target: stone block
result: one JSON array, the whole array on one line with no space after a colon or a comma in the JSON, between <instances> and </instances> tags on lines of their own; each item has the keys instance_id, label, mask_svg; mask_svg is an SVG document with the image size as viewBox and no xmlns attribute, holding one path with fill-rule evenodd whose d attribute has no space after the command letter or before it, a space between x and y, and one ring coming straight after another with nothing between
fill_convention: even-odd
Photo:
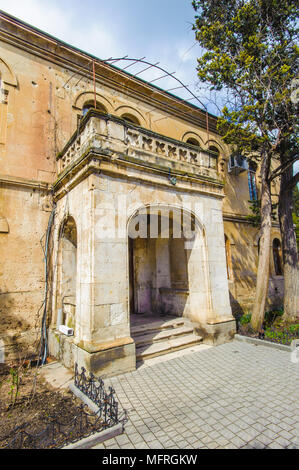
<instances>
[{"instance_id":1,"label":"stone block","mask_svg":"<svg viewBox=\"0 0 299 470\"><path fill-rule=\"evenodd\" d=\"M219 345L230 341L233 339L236 332L236 324L235 320L229 320L229 321L218 323L211 324L207 323L203 323L199 324L196 328L196 333L204 338L203 341L204 344L215 345Z\"/></svg>"},{"instance_id":2,"label":"stone block","mask_svg":"<svg viewBox=\"0 0 299 470\"><path fill-rule=\"evenodd\" d=\"M76 347L74 356L79 368L84 367L89 371L100 377L104 378L121 374L135 370L136 368L135 343L131 338L125 338L106 345L104 343L101 350L96 352L91 353L77 346Z\"/></svg>"}]
</instances>

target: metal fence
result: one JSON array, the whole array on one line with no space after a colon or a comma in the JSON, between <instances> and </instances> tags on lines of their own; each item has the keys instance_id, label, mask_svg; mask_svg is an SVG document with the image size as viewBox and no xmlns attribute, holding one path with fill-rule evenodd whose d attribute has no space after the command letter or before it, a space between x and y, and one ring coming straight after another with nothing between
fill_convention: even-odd
<instances>
[{"instance_id":1,"label":"metal fence","mask_svg":"<svg viewBox=\"0 0 299 470\"><path fill-rule=\"evenodd\" d=\"M30 427L33 423L27 423L16 428L6 438L7 443L3 448L16 449L27 449L60 448L67 444L72 443L120 423L124 424L127 420L127 414L125 410L120 420L119 413L118 404L115 398L115 390L110 386L107 393L105 389L103 379L97 378L92 374L88 375L83 367L79 373L77 364L75 364L75 376L74 380L75 386L97 405L98 411L94 413L89 411L87 405L83 404L76 408L75 415L63 421L61 417L53 416L49 418L49 422L44 429L38 432L30 432Z\"/></svg>"},{"instance_id":2,"label":"metal fence","mask_svg":"<svg viewBox=\"0 0 299 470\"><path fill-rule=\"evenodd\" d=\"M89 398L92 402L96 404L98 408L97 415L103 419L103 427L110 427L119 423L119 415L118 404L115 398L115 390L111 387L108 388L108 392L106 392L104 385L104 381L100 378L97 379L91 372L88 377L86 374L86 370L83 366L80 373L76 362L75 367L75 374L74 383L77 388Z\"/></svg>"}]
</instances>

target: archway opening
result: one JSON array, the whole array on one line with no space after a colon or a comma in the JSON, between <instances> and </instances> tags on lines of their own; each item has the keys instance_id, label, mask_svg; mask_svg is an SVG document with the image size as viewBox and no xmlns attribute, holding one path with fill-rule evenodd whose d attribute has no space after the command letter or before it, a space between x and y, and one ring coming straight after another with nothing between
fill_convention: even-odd
<instances>
[{"instance_id":1,"label":"archway opening","mask_svg":"<svg viewBox=\"0 0 299 470\"><path fill-rule=\"evenodd\" d=\"M59 234L58 259L58 270L57 307L57 326L61 325L65 325L71 328L75 329L76 297L76 284L77 262L77 231L75 222L73 218L70 216L62 223Z\"/></svg>"},{"instance_id":2,"label":"archway opening","mask_svg":"<svg viewBox=\"0 0 299 470\"><path fill-rule=\"evenodd\" d=\"M200 144L198 140L192 137L191 137L187 139L186 143L187 143L196 147L200 147Z\"/></svg>"},{"instance_id":3,"label":"archway opening","mask_svg":"<svg viewBox=\"0 0 299 470\"><path fill-rule=\"evenodd\" d=\"M129 243L129 285L131 318L135 318L140 315L144 315L159 318L167 316L173 316L178 317L189 316L190 310L190 293L195 284L194 277L199 266L203 266L203 259L195 259L191 255L197 240L198 228L193 215L180 209L165 207L148 207L137 212L130 221L128 229ZM197 280L200 284L200 275Z\"/></svg>"},{"instance_id":4,"label":"archway opening","mask_svg":"<svg viewBox=\"0 0 299 470\"><path fill-rule=\"evenodd\" d=\"M215 146L210 146L209 149L210 152L212 152L212 154L210 154L209 164L210 166L211 167L217 170L218 169L219 155L219 149Z\"/></svg>"},{"instance_id":5,"label":"archway opening","mask_svg":"<svg viewBox=\"0 0 299 470\"><path fill-rule=\"evenodd\" d=\"M89 101L85 103L84 104L82 108L82 116L85 116L90 109L95 109L105 114L107 114L107 110L106 110L105 106L98 102L96 102L96 109L94 101Z\"/></svg>"},{"instance_id":6,"label":"archway opening","mask_svg":"<svg viewBox=\"0 0 299 470\"><path fill-rule=\"evenodd\" d=\"M127 113L126 113L121 116L122 120L123 119L129 123L140 126L140 123L138 119L134 115Z\"/></svg>"}]
</instances>

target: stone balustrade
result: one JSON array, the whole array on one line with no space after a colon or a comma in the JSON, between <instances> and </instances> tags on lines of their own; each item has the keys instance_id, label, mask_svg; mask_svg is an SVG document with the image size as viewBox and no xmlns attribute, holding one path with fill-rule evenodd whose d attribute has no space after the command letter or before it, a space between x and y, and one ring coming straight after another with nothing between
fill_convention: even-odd
<instances>
[{"instance_id":1,"label":"stone balustrade","mask_svg":"<svg viewBox=\"0 0 299 470\"><path fill-rule=\"evenodd\" d=\"M206 151L194 146L162 135L137 126L129 123L116 117L108 115L103 115L95 111L91 111L83 120L81 125L76 134L74 134L62 152L57 156L59 173L63 172L66 168L90 149L104 150L110 152L113 157L122 156L134 158L141 161L145 161L149 164L157 165L168 168L172 171L178 170L190 174L216 179L218 178L217 167L217 157L211 152Z\"/></svg>"}]
</instances>

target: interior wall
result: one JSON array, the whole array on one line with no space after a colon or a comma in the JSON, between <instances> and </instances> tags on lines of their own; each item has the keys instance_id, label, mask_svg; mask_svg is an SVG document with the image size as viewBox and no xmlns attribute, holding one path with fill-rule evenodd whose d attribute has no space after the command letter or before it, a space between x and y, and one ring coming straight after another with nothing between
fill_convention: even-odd
<instances>
[{"instance_id":1,"label":"interior wall","mask_svg":"<svg viewBox=\"0 0 299 470\"><path fill-rule=\"evenodd\" d=\"M77 248L77 242L76 229L72 222L66 222L64 226L59 244L59 285L57 295L57 323L66 325L73 329L75 325L76 297Z\"/></svg>"},{"instance_id":2,"label":"interior wall","mask_svg":"<svg viewBox=\"0 0 299 470\"><path fill-rule=\"evenodd\" d=\"M135 313L148 313L160 315L167 314L181 316L183 315L189 292L188 285L188 280L187 257L185 247L185 240L182 238L173 238L171 233L169 238L162 238L159 234L157 238L136 238L133 242L133 263L131 267L134 271L132 278L133 278L135 303L134 308Z\"/></svg>"}]
</instances>

